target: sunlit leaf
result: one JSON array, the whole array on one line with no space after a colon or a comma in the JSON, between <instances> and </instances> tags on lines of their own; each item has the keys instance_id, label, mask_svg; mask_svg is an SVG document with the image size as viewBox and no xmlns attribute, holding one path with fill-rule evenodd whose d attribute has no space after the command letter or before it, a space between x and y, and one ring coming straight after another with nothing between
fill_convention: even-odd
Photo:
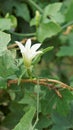
<instances>
[{"instance_id":1,"label":"sunlit leaf","mask_svg":"<svg viewBox=\"0 0 73 130\"><path fill-rule=\"evenodd\" d=\"M7 50L7 46L10 40L11 40L10 35L11 34L7 34L5 33L0 31L0 56L2 56L3 55L5 50Z\"/></svg>"},{"instance_id":2,"label":"sunlit leaf","mask_svg":"<svg viewBox=\"0 0 73 130\"><path fill-rule=\"evenodd\" d=\"M1 31L6 30L10 30L12 25L11 20L6 18L0 18L0 30L3 30Z\"/></svg>"},{"instance_id":3,"label":"sunlit leaf","mask_svg":"<svg viewBox=\"0 0 73 130\"><path fill-rule=\"evenodd\" d=\"M49 22L47 23L42 23L39 27L37 31L37 36L39 41L42 42L47 38L51 37L55 35L59 32L61 31L61 27L57 24L53 22Z\"/></svg>"},{"instance_id":4,"label":"sunlit leaf","mask_svg":"<svg viewBox=\"0 0 73 130\"><path fill-rule=\"evenodd\" d=\"M5 54L1 57L0 58L0 76L4 77L5 78L9 77L10 75L10 78L12 74L13 75L16 73L14 72L18 70L18 69L15 63L11 53L8 49L6 52L5 50Z\"/></svg>"},{"instance_id":5,"label":"sunlit leaf","mask_svg":"<svg viewBox=\"0 0 73 130\"><path fill-rule=\"evenodd\" d=\"M45 7L44 11L44 15L47 15L45 16L49 15L53 15L57 13L61 8L62 7L62 3L58 2L56 3L50 4Z\"/></svg>"},{"instance_id":6,"label":"sunlit leaf","mask_svg":"<svg viewBox=\"0 0 73 130\"><path fill-rule=\"evenodd\" d=\"M62 3L58 2L56 3L50 4L45 7L43 14L43 20L45 24L48 20L49 19L50 19L59 23L65 22L64 21L64 16L61 12L60 10L62 6ZM48 18L46 22L46 20L47 16Z\"/></svg>"}]
</instances>

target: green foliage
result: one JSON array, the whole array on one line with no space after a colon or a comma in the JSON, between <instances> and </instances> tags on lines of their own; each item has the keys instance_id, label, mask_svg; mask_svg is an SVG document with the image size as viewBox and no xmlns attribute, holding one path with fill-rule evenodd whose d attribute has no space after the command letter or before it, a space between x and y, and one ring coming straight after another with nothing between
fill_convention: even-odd
<instances>
[{"instance_id":1,"label":"green foliage","mask_svg":"<svg viewBox=\"0 0 73 130\"><path fill-rule=\"evenodd\" d=\"M0 18L0 30L3 30L1 31L6 30L10 30L12 24L11 23L10 19L4 18Z\"/></svg>"},{"instance_id":2,"label":"green foliage","mask_svg":"<svg viewBox=\"0 0 73 130\"><path fill-rule=\"evenodd\" d=\"M9 112L5 119L3 123L3 125L10 129L12 129L16 126L14 125L17 125L17 122L18 124L20 120L23 116L25 112L24 111L24 105L18 103L14 101L12 101L9 106L10 114ZM14 119L15 119L15 120L14 121ZM11 120L12 120L12 121L11 122Z\"/></svg>"},{"instance_id":3,"label":"green foliage","mask_svg":"<svg viewBox=\"0 0 73 130\"><path fill-rule=\"evenodd\" d=\"M60 9L61 11L62 3L58 2L60 3L56 3L50 4L49 5L45 7L43 17L44 22L47 22L49 20L47 19L45 20L46 17L48 17L52 20L56 22L60 23L64 22L64 16L61 12Z\"/></svg>"},{"instance_id":4,"label":"green foliage","mask_svg":"<svg viewBox=\"0 0 73 130\"><path fill-rule=\"evenodd\" d=\"M53 37L51 36L56 35L60 30L61 32L61 27L57 24L53 22L49 21L48 23L42 23L39 27L37 31L37 36L39 41L41 42L45 41L43 40L49 37Z\"/></svg>"},{"instance_id":5,"label":"green foliage","mask_svg":"<svg viewBox=\"0 0 73 130\"><path fill-rule=\"evenodd\" d=\"M18 130L22 129L23 130L28 130L26 129L30 130L33 130L33 127L31 123L32 123L32 120L35 113L35 107L31 107L29 111L22 117L20 121L13 130Z\"/></svg>"},{"instance_id":6,"label":"green foliage","mask_svg":"<svg viewBox=\"0 0 73 130\"><path fill-rule=\"evenodd\" d=\"M73 95L67 90L65 90L62 92L63 98L62 100L58 98L57 101L57 108L56 106L57 112L61 113L61 115L66 115L68 113L69 109L69 101L73 100Z\"/></svg>"},{"instance_id":7,"label":"green foliage","mask_svg":"<svg viewBox=\"0 0 73 130\"><path fill-rule=\"evenodd\" d=\"M4 55L0 58L0 69L1 67L0 71L0 75L6 78L14 74L14 72L18 69L15 64L14 61L14 60L10 51L6 51Z\"/></svg>"},{"instance_id":8,"label":"green foliage","mask_svg":"<svg viewBox=\"0 0 73 130\"><path fill-rule=\"evenodd\" d=\"M6 1L0 0L0 125L9 129L16 130L68 130L73 129L73 72L73 35L73 0L59 0L39 0L41 1L35 0L4 0ZM42 53L34 58L31 67L32 75L31 79L28 79L27 69L25 68L20 50L15 43L15 41L20 41L24 44L28 38L32 38L32 44L42 42L40 49L44 53ZM69 85L71 85L72 89L63 88L63 84L59 83L51 82L47 82L49 78L54 80L59 80ZM43 78L46 80L45 82L41 81L39 87L39 79Z\"/></svg>"},{"instance_id":9,"label":"green foliage","mask_svg":"<svg viewBox=\"0 0 73 130\"><path fill-rule=\"evenodd\" d=\"M56 3L50 4L46 7L44 12L45 16L49 15L50 16L55 15L52 13L56 13L55 14L59 11L62 6L62 3L58 2L60 3Z\"/></svg>"},{"instance_id":10,"label":"green foliage","mask_svg":"<svg viewBox=\"0 0 73 130\"><path fill-rule=\"evenodd\" d=\"M46 128L47 130L47 127L51 126L53 123L51 119L47 119L49 118L45 116L41 116L40 119L39 124L38 122L37 127L39 130L43 130L41 129Z\"/></svg>"},{"instance_id":11,"label":"green foliage","mask_svg":"<svg viewBox=\"0 0 73 130\"><path fill-rule=\"evenodd\" d=\"M62 42L68 42L68 45L61 46L59 52L58 51L57 56L61 56L59 57L64 56L73 56L73 50L72 52L73 48L73 41L72 43L73 39L73 32L72 32L66 36L63 37L62 35L60 38ZM65 39L65 41L62 40Z\"/></svg>"},{"instance_id":12,"label":"green foliage","mask_svg":"<svg viewBox=\"0 0 73 130\"><path fill-rule=\"evenodd\" d=\"M66 15L66 21L72 21L73 19L72 15L73 11L72 5L73 7L73 1L72 0L70 1L64 2L66 9L65 13Z\"/></svg>"},{"instance_id":13,"label":"green foliage","mask_svg":"<svg viewBox=\"0 0 73 130\"><path fill-rule=\"evenodd\" d=\"M6 82L9 77L10 77L11 80L11 76L12 77L16 78L18 76L15 75L15 71L19 70L18 69L15 64L14 61L14 60L10 51L6 50L8 51L4 52L4 54L1 58L0 56L0 87L2 88L6 88L7 87L7 83Z\"/></svg>"},{"instance_id":14,"label":"green foliage","mask_svg":"<svg viewBox=\"0 0 73 130\"><path fill-rule=\"evenodd\" d=\"M57 56L73 56L73 45L69 45L71 46L65 46L61 47L59 53L58 51Z\"/></svg>"},{"instance_id":15,"label":"green foliage","mask_svg":"<svg viewBox=\"0 0 73 130\"><path fill-rule=\"evenodd\" d=\"M0 88L6 88L7 86L7 84L4 78L0 76Z\"/></svg>"},{"instance_id":16,"label":"green foliage","mask_svg":"<svg viewBox=\"0 0 73 130\"><path fill-rule=\"evenodd\" d=\"M73 111L73 105L71 105L71 109L69 114L66 115L68 116L63 116L56 113L53 113L52 118L55 124L55 126L50 130L55 130L59 129L64 130L69 130L69 128L73 128L73 118L72 120L73 115L72 117Z\"/></svg>"},{"instance_id":17,"label":"green foliage","mask_svg":"<svg viewBox=\"0 0 73 130\"><path fill-rule=\"evenodd\" d=\"M0 56L2 56L7 49L7 46L10 40L11 40L10 35L11 34L7 34L5 33L0 31Z\"/></svg>"},{"instance_id":18,"label":"green foliage","mask_svg":"<svg viewBox=\"0 0 73 130\"><path fill-rule=\"evenodd\" d=\"M10 20L11 22L11 27L15 29L17 26L17 20L15 16L14 15L10 15L8 12L5 17L6 18ZM10 29L10 28L9 27L9 29ZM7 30L7 29L6 28L6 30Z\"/></svg>"},{"instance_id":19,"label":"green foliage","mask_svg":"<svg viewBox=\"0 0 73 130\"><path fill-rule=\"evenodd\" d=\"M24 3L18 3L20 2L16 3L15 8L16 6L16 12L15 12L17 16L19 16L23 18L24 20L29 21L30 19L29 11L27 5ZM26 15L25 16L25 14L26 14Z\"/></svg>"},{"instance_id":20,"label":"green foliage","mask_svg":"<svg viewBox=\"0 0 73 130\"><path fill-rule=\"evenodd\" d=\"M36 23L37 21L37 17L38 17L38 23L37 34L36 34L39 41L42 42L47 38L52 37L52 36L57 34L57 33L61 31L61 26L57 23L61 23L64 22L64 17L61 13L60 11L62 4L63 3L57 3L49 5L46 7L45 8L43 12L43 15L38 14L38 16L37 15L37 13L34 19L33 18L30 24L31 25L36 25L37 27Z\"/></svg>"}]
</instances>

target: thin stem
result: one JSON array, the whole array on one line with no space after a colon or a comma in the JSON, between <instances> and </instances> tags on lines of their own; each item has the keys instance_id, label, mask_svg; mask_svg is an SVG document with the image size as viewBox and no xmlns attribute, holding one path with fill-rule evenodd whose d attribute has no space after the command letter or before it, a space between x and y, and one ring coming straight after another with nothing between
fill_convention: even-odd
<instances>
[{"instance_id":1,"label":"thin stem","mask_svg":"<svg viewBox=\"0 0 73 130\"><path fill-rule=\"evenodd\" d=\"M30 79L32 79L32 73L30 68L25 68L27 69L27 73Z\"/></svg>"},{"instance_id":2,"label":"thin stem","mask_svg":"<svg viewBox=\"0 0 73 130\"><path fill-rule=\"evenodd\" d=\"M40 90L39 81L38 79L37 84L37 91L38 89L37 94L37 120L39 120L38 113L39 115L39 95L40 91L38 90Z\"/></svg>"},{"instance_id":3,"label":"thin stem","mask_svg":"<svg viewBox=\"0 0 73 130\"><path fill-rule=\"evenodd\" d=\"M33 126L33 130L38 122L39 118L39 100L40 88L39 83L39 79L37 79L37 109L36 107L37 115L36 120Z\"/></svg>"},{"instance_id":4,"label":"thin stem","mask_svg":"<svg viewBox=\"0 0 73 130\"><path fill-rule=\"evenodd\" d=\"M42 13L43 13L43 9L39 6L32 0L28 0L32 5Z\"/></svg>"},{"instance_id":5,"label":"thin stem","mask_svg":"<svg viewBox=\"0 0 73 130\"><path fill-rule=\"evenodd\" d=\"M18 44L14 43L6 47L9 49L12 49L16 47L17 45ZM23 44L26 44L24 43L28 40L25 38L23 39L21 40L23 41L19 41ZM36 37L31 37L31 40L35 41L36 39Z\"/></svg>"},{"instance_id":6,"label":"thin stem","mask_svg":"<svg viewBox=\"0 0 73 130\"><path fill-rule=\"evenodd\" d=\"M73 21L70 21L70 22L62 26L62 29L64 29L69 26L73 24Z\"/></svg>"},{"instance_id":7,"label":"thin stem","mask_svg":"<svg viewBox=\"0 0 73 130\"><path fill-rule=\"evenodd\" d=\"M28 34L23 33L19 33L8 31L10 33L14 35L27 37L31 36L35 36L37 34L35 33L26 33Z\"/></svg>"}]
</instances>

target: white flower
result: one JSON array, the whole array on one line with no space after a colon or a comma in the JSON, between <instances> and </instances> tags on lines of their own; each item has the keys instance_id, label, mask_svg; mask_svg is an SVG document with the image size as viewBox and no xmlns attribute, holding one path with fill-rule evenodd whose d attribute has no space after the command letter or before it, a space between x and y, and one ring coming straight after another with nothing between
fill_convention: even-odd
<instances>
[{"instance_id":1,"label":"white flower","mask_svg":"<svg viewBox=\"0 0 73 130\"><path fill-rule=\"evenodd\" d=\"M19 47L23 57L25 66L28 67L30 67L32 62L32 61L36 56L37 55L43 52L41 51L37 51L37 49L42 45L40 43L34 44L35 45L31 46L31 39L28 39L24 47L23 44L20 42L16 41L16 42Z\"/></svg>"}]
</instances>

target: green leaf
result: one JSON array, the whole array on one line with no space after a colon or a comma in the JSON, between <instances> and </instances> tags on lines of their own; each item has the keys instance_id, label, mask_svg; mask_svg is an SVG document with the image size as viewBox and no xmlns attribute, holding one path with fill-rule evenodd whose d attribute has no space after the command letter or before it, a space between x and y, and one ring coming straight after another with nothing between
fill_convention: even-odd
<instances>
[{"instance_id":1,"label":"green leaf","mask_svg":"<svg viewBox=\"0 0 73 130\"><path fill-rule=\"evenodd\" d=\"M65 14L66 18L66 21L73 21L73 15L72 17L73 11L73 0L70 0L68 3L68 5L67 10Z\"/></svg>"},{"instance_id":2,"label":"green leaf","mask_svg":"<svg viewBox=\"0 0 73 130\"><path fill-rule=\"evenodd\" d=\"M52 116L52 119L54 122L56 124L60 127L62 128L63 126L65 129L69 126L70 128L69 124L70 126L69 120L68 122L67 117L60 115L56 113L55 112Z\"/></svg>"},{"instance_id":3,"label":"green leaf","mask_svg":"<svg viewBox=\"0 0 73 130\"><path fill-rule=\"evenodd\" d=\"M5 14L6 16L6 13L10 12L10 14L11 14L13 6L14 6L15 0L6 0L4 1L0 0L0 8L4 16Z\"/></svg>"},{"instance_id":4,"label":"green leaf","mask_svg":"<svg viewBox=\"0 0 73 130\"><path fill-rule=\"evenodd\" d=\"M55 91L50 90L49 92L47 89L47 92L45 96L46 97L42 99L41 102L41 110L43 114L43 115L47 115L48 113L51 114L54 108L57 96L54 92Z\"/></svg>"},{"instance_id":5,"label":"green leaf","mask_svg":"<svg viewBox=\"0 0 73 130\"><path fill-rule=\"evenodd\" d=\"M39 121L37 125L38 130L43 130L43 129L48 127L52 125L52 123L53 123L51 119L46 116L41 116L39 119Z\"/></svg>"},{"instance_id":6,"label":"green leaf","mask_svg":"<svg viewBox=\"0 0 73 130\"><path fill-rule=\"evenodd\" d=\"M7 51L7 46L10 40L11 40L10 35L0 31L0 55L1 57L4 53L6 49Z\"/></svg>"},{"instance_id":7,"label":"green leaf","mask_svg":"<svg viewBox=\"0 0 73 130\"><path fill-rule=\"evenodd\" d=\"M25 94L23 98L18 102L21 104L26 104L30 106L31 106L31 105L36 107L36 96L35 98L34 93L29 91L25 90Z\"/></svg>"},{"instance_id":8,"label":"green leaf","mask_svg":"<svg viewBox=\"0 0 73 130\"><path fill-rule=\"evenodd\" d=\"M51 17L51 20L55 21L60 24L62 24L65 20L65 19L64 15L60 12L59 12L55 14L53 14L55 15Z\"/></svg>"},{"instance_id":9,"label":"green leaf","mask_svg":"<svg viewBox=\"0 0 73 130\"><path fill-rule=\"evenodd\" d=\"M32 120L34 116L36 110L35 107L31 107L29 111L22 117L20 121L13 130L32 130Z\"/></svg>"},{"instance_id":10,"label":"green leaf","mask_svg":"<svg viewBox=\"0 0 73 130\"><path fill-rule=\"evenodd\" d=\"M17 65L16 67L14 55L10 50L7 50L5 53L5 55L3 55L3 60L5 64L5 65L7 68L11 68L15 70L18 70Z\"/></svg>"},{"instance_id":11,"label":"green leaf","mask_svg":"<svg viewBox=\"0 0 73 130\"><path fill-rule=\"evenodd\" d=\"M61 9L62 5L62 3L58 2L56 3L50 4L47 6L46 6L44 10L44 14L45 16L49 15L54 16L54 14L55 14Z\"/></svg>"},{"instance_id":12,"label":"green leaf","mask_svg":"<svg viewBox=\"0 0 73 130\"><path fill-rule=\"evenodd\" d=\"M8 13L7 13L5 17L5 18L10 19L10 20L12 24L12 26L10 27L15 28L17 27L17 20L15 16Z\"/></svg>"},{"instance_id":13,"label":"green leaf","mask_svg":"<svg viewBox=\"0 0 73 130\"><path fill-rule=\"evenodd\" d=\"M42 23L39 27L37 31L37 37L40 42L42 42L47 38L51 37L55 35L59 32L61 31L61 27L57 24L51 21L51 22L46 23Z\"/></svg>"},{"instance_id":14,"label":"green leaf","mask_svg":"<svg viewBox=\"0 0 73 130\"><path fill-rule=\"evenodd\" d=\"M61 12L60 10L62 6L62 3L58 2L58 3L49 4L49 5L45 7L43 15L43 21L44 23L48 22L49 18L52 20L53 21L58 21L56 22L60 23L64 22L64 16ZM48 19L47 16L49 17Z\"/></svg>"},{"instance_id":15,"label":"green leaf","mask_svg":"<svg viewBox=\"0 0 73 130\"><path fill-rule=\"evenodd\" d=\"M64 46L60 47L60 49L57 54L57 56L61 57L62 56L73 56L73 45L69 45L71 46Z\"/></svg>"},{"instance_id":16,"label":"green leaf","mask_svg":"<svg viewBox=\"0 0 73 130\"><path fill-rule=\"evenodd\" d=\"M65 99L59 100L58 98L57 103L57 104L56 108L57 112L61 113L62 115L66 115L68 113L69 109L69 105L68 105L66 100Z\"/></svg>"},{"instance_id":17,"label":"green leaf","mask_svg":"<svg viewBox=\"0 0 73 130\"><path fill-rule=\"evenodd\" d=\"M9 108L9 112L3 121L3 125L7 128L9 128L11 130L14 128L23 116L25 112L24 111L24 105L20 104L15 101L10 101ZM10 89L8 92L9 93ZM13 92L14 92L14 91L13 90ZM9 95L9 96L10 96L11 95Z\"/></svg>"},{"instance_id":18,"label":"green leaf","mask_svg":"<svg viewBox=\"0 0 73 130\"><path fill-rule=\"evenodd\" d=\"M59 125L55 126L57 125L53 126L54 127L50 130L70 130L65 128L64 128L61 126L57 126Z\"/></svg>"},{"instance_id":19,"label":"green leaf","mask_svg":"<svg viewBox=\"0 0 73 130\"><path fill-rule=\"evenodd\" d=\"M54 123L54 125L51 130L59 130L57 129L62 130L70 130L68 129L73 128L73 104L72 102L70 106L71 106L69 113L65 116L59 114L55 112L52 114L52 119Z\"/></svg>"},{"instance_id":20,"label":"green leaf","mask_svg":"<svg viewBox=\"0 0 73 130\"><path fill-rule=\"evenodd\" d=\"M2 77L0 77L0 90L2 88L6 88L7 84L6 80Z\"/></svg>"},{"instance_id":21,"label":"green leaf","mask_svg":"<svg viewBox=\"0 0 73 130\"><path fill-rule=\"evenodd\" d=\"M57 98L56 102L57 100L56 105L56 111L62 115L67 115L67 114L69 111L70 107L69 102L73 100L73 96L71 92L68 90L63 90L61 93L63 97L61 98L63 99Z\"/></svg>"},{"instance_id":22,"label":"green leaf","mask_svg":"<svg viewBox=\"0 0 73 130\"><path fill-rule=\"evenodd\" d=\"M6 30L10 30L12 25L11 20L7 18L0 18L0 30L3 30L1 31Z\"/></svg>"},{"instance_id":23,"label":"green leaf","mask_svg":"<svg viewBox=\"0 0 73 130\"><path fill-rule=\"evenodd\" d=\"M16 3L15 8L16 6L16 15L21 17L28 22L29 22L30 18L29 11L27 5L24 3Z\"/></svg>"},{"instance_id":24,"label":"green leaf","mask_svg":"<svg viewBox=\"0 0 73 130\"><path fill-rule=\"evenodd\" d=\"M16 65L13 57L11 52L9 50L5 51L5 54L1 57L0 58L0 76L2 76L4 78L8 78L10 76L15 74L15 71L19 70L18 69Z\"/></svg>"}]
</instances>

